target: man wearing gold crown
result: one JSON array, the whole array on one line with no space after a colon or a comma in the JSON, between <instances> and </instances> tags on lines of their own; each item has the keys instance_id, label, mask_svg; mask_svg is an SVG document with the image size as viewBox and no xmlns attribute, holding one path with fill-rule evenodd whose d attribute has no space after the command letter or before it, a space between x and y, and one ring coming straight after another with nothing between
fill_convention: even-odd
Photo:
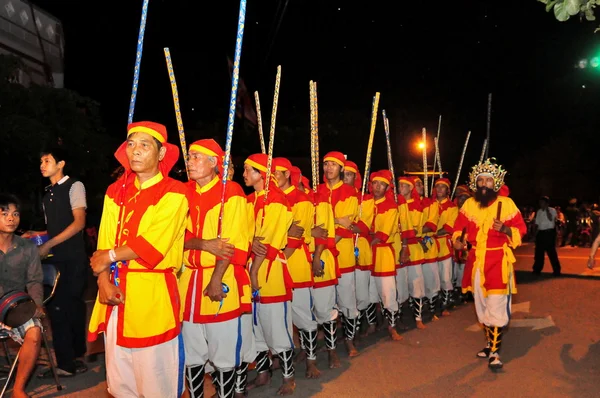
<instances>
[{"instance_id":1,"label":"man wearing gold crown","mask_svg":"<svg viewBox=\"0 0 600 398\"><path fill-rule=\"evenodd\" d=\"M469 188L475 192L474 196L466 200L460 211L455 224L453 238L455 250L462 250L467 241L474 249L469 251L463 279L463 292L472 291L474 298L476 311L479 321L483 326L487 342L486 347L476 354L478 358L488 358L488 365L491 370L499 370L503 365L499 356L499 352L502 340L503 328L507 326L510 319L511 295L517 292L515 284L513 265L516 260L511 250L520 245L522 236L526 233L526 226L520 212L512 200L506 196L501 196L497 193L503 185L506 172L502 167L495 163L493 158L480 163L473 167L469 177ZM465 244L459 239L463 228L466 228Z\"/></svg>"}]
</instances>

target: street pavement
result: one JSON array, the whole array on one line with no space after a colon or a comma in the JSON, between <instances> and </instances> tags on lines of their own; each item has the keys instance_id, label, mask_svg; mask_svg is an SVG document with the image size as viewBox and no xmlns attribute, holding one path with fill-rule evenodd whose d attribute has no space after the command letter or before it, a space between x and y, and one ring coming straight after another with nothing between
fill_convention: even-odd
<instances>
[{"instance_id":1,"label":"street pavement","mask_svg":"<svg viewBox=\"0 0 600 398\"><path fill-rule=\"evenodd\" d=\"M425 330L416 330L406 307L402 320L407 329L402 331L403 340L398 342L391 341L385 329L359 342L360 356L349 360L341 342L338 350L341 355L342 368L333 370L327 369L326 352L319 353L318 365L323 373L319 380L307 380L304 376L305 364L298 364L296 371L297 388L294 397L452 397L501 395L515 397L596 397L600 388L600 312L597 305L600 282L600 267L589 272L585 266L590 249L560 248L559 252L564 276L557 278L551 276L552 270L547 260L543 275L536 277L531 274L534 246L528 243L516 251L518 295L513 296L513 315L510 327L505 334L501 354L505 367L496 374L487 369L487 361L475 358L475 353L484 346L483 333L478 327L472 303L458 306L450 315L433 322L429 321ZM59 394L51 383L33 378L29 385L29 390L33 397L107 397L103 357L101 353L88 364L91 369L87 373L71 378L60 379L64 389ZM261 387L248 393L252 397L274 397L281 382L281 371L275 371L270 386ZM207 386L206 396L210 397L214 390Z\"/></svg>"}]
</instances>

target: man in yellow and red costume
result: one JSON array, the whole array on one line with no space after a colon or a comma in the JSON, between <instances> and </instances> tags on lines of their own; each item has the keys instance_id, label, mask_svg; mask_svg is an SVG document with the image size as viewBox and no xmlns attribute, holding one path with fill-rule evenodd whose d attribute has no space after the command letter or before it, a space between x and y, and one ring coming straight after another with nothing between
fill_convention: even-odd
<instances>
[{"instance_id":1,"label":"man in yellow and red costume","mask_svg":"<svg viewBox=\"0 0 600 398\"><path fill-rule=\"evenodd\" d=\"M268 155L264 154L255 154L248 157L244 164L244 179L246 186L253 187L255 191L247 197L253 216L253 225L254 239L251 259L250 272L254 301L253 310L255 341L257 353L256 362L257 378L249 388L269 383L271 362L268 352L279 357L284 382L277 393L284 395L293 393L295 386L293 355L292 295L293 281L288 270L287 261L282 250L288 244L288 231L294 219L284 193L279 189L272 173L267 193L266 188Z\"/></svg>"},{"instance_id":2,"label":"man in yellow and red costume","mask_svg":"<svg viewBox=\"0 0 600 398\"><path fill-rule=\"evenodd\" d=\"M248 255L249 232L246 197L241 187L233 181L227 181L224 199L223 217L220 221L222 201L224 151L213 139L204 139L192 143L189 148L187 195L190 211L188 218L184 257L185 269L180 278L180 294L183 311L182 335L184 341L188 384L191 398L202 397L205 368L208 361L214 369L213 378L218 397L232 397L235 392L244 396L247 363L243 364L243 354L244 338L254 338L242 333L242 313L251 311L251 293L249 276L245 268ZM235 368L240 368L240 384L236 385Z\"/></svg>"},{"instance_id":3,"label":"man in yellow and red costume","mask_svg":"<svg viewBox=\"0 0 600 398\"><path fill-rule=\"evenodd\" d=\"M473 292L478 321L483 325L487 342L486 347L476 354L481 358L487 358L490 369L497 370L503 366L499 355L504 327L508 325L510 319L511 297L516 291L513 265L516 260L511 250L520 245L522 236L526 233L526 226L519 210L510 198L497 194L502 186L506 172L502 167L494 163L494 159L489 159L473 167L469 177L469 187L475 193L473 197L466 200L460 211L455 224L455 231L453 236L455 249L462 251L466 243L459 240L462 229L466 228L466 241L473 246L468 255L463 282L463 292L469 291Z\"/></svg>"},{"instance_id":4,"label":"man in yellow and red costume","mask_svg":"<svg viewBox=\"0 0 600 398\"><path fill-rule=\"evenodd\" d=\"M324 175L325 183L319 185L318 193L326 198L332 207L336 223L335 234L336 247L339 253L337 259L341 276L338 280L337 293L337 304L343 316L344 324L345 342L350 358L359 355L353 343L358 326L359 313L357 306L355 283L355 272L356 262L354 246L354 235L350 225L357 220L359 209L358 199L355 188L343 183L343 176L345 157L341 152L328 152L323 159Z\"/></svg>"},{"instance_id":5,"label":"man in yellow and red costume","mask_svg":"<svg viewBox=\"0 0 600 398\"><path fill-rule=\"evenodd\" d=\"M114 154L126 171L107 189L98 236L98 250L93 254L91 265L98 278L99 291L89 324L89 339L94 341L99 333L105 332L106 367L108 391L112 396L179 397L183 391L184 360L180 316L180 305L176 275L182 264L186 221L188 205L183 184L168 177L169 172L178 160L179 148L168 143L166 126L151 122L139 122L128 125L127 139Z\"/></svg>"},{"instance_id":6,"label":"man in yellow and red costume","mask_svg":"<svg viewBox=\"0 0 600 398\"><path fill-rule=\"evenodd\" d=\"M357 308L360 313L361 322L365 321L367 328L364 334L365 336L375 332L376 326L376 310L378 299L374 302L370 301L369 289L373 264L373 259L372 250L369 241L369 227L372 223L374 212L374 203L373 194L366 192L361 202L361 193L362 179L357 165L353 161L346 160L344 166L344 183L355 188L359 201L359 210L360 218L352 230L356 233L354 238L356 247L355 256L357 255L356 261L355 278Z\"/></svg>"},{"instance_id":7,"label":"man in yellow and red costume","mask_svg":"<svg viewBox=\"0 0 600 398\"><path fill-rule=\"evenodd\" d=\"M394 248L394 240L398 230L398 207L395 202L391 191L389 190L393 177L389 170L383 170L373 173L371 177L374 200L374 216L369 229L371 239L370 244L373 251L373 266L372 275L377 298L382 304L382 311L388 322L388 331L392 340L401 340L402 338L395 329L399 311L399 304L397 300L396 277L396 262L397 255Z\"/></svg>"},{"instance_id":8,"label":"man in yellow and red costume","mask_svg":"<svg viewBox=\"0 0 600 398\"><path fill-rule=\"evenodd\" d=\"M420 230L422 215L423 211L420 196L415 187L415 177L399 177L399 196L405 200L399 200L399 213L402 243L400 257L400 266L406 269L406 274L409 296L409 300L418 329L425 329L422 319L425 293L425 284L422 267L424 260L423 248L418 234ZM401 287L397 284L397 290Z\"/></svg>"},{"instance_id":9,"label":"man in yellow and red costume","mask_svg":"<svg viewBox=\"0 0 600 398\"><path fill-rule=\"evenodd\" d=\"M454 226L458 213L458 207L449 199L450 185L450 180L446 178L441 178L435 181L434 188L439 209L439 216L435 235L438 249L438 264L440 284L442 295L442 315L449 315L448 309L451 305L453 292L454 288L453 283L453 261L454 249L452 243L452 235L454 231Z\"/></svg>"}]
</instances>

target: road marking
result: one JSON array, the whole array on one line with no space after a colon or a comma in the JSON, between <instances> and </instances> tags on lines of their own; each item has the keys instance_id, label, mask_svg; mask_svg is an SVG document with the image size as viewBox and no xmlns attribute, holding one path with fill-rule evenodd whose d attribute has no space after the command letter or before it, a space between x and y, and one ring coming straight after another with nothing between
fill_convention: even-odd
<instances>
[{"instance_id":1,"label":"road marking","mask_svg":"<svg viewBox=\"0 0 600 398\"><path fill-rule=\"evenodd\" d=\"M532 330L539 330L556 326L551 316L543 318L519 319L511 320L508 327L517 327L532 328ZM476 323L466 328L467 331L474 332L480 332L482 329L479 323Z\"/></svg>"},{"instance_id":2,"label":"road marking","mask_svg":"<svg viewBox=\"0 0 600 398\"><path fill-rule=\"evenodd\" d=\"M530 311L530 301L526 301L528 302L517 303L512 305L511 312L514 313L520 312L529 313Z\"/></svg>"}]
</instances>

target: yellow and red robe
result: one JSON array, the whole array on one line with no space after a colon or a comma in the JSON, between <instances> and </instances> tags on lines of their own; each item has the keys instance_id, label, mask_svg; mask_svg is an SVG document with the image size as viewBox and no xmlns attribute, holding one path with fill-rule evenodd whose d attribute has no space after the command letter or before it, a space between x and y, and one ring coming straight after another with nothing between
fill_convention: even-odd
<instances>
[{"instance_id":1,"label":"yellow and red robe","mask_svg":"<svg viewBox=\"0 0 600 398\"><path fill-rule=\"evenodd\" d=\"M453 240L458 239L466 226L465 242L471 243L472 247L468 255L462 285L463 292L472 291L476 273L479 272L481 288L485 296L489 294L513 294L517 292L515 281L513 265L516 260L511 250L521 245L521 238L527 231L526 225L519 210L510 198L499 196L495 202L484 208L480 207L478 202L473 198L467 199L460 210L454 228ZM493 222L497 214L498 203L502 203L500 220L511 229L512 237L492 229Z\"/></svg>"},{"instance_id":2,"label":"yellow and red robe","mask_svg":"<svg viewBox=\"0 0 600 398\"><path fill-rule=\"evenodd\" d=\"M417 235L429 249L423 253L424 263L428 263L437 262L438 256L438 244L435 237L437 230L437 225L439 217L439 206L437 200L430 198L421 198L422 206L422 217L420 226ZM432 232L423 233L423 228L427 226L430 228Z\"/></svg>"},{"instance_id":3,"label":"yellow and red robe","mask_svg":"<svg viewBox=\"0 0 600 398\"><path fill-rule=\"evenodd\" d=\"M458 213L458 208L455 203L447 198L438 202L439 206L439 216L436 231L445 230L448 234L440 236L436 233L436 237L438 249L438 261L442 261L452 257L454 253L452 241L452 237L454 230L454 226Z\"/></svg>"},{"instance_id":4,"label":"yellow and red robe","mask_svg":"<svg viewBox=\"0 0 600 398\"><path fill-rule=\"evenodd\" d=\"M338 279L341 275L339 271L339 266L337 257L339 252L338 252L335 241L335 222L332 208L327 198L320 194L310 190L309 197L313 204L315 209L315 218L314 225L320 225L329 232L327 239L315 238L311 238L309 249L312 255L318 245L324 245L325 249L321 253L321 259L324 263L323 276L313 278L314 283L313 288L320 288L338 284Z\"/></svg>"},{"instance_id":5,"label":"yellow and red robe","mask_svg":"<svg viewBox=\"0 0 600 398\"><path fill-rule=\"evenodd\" d=\"M371 246L370 226L372 225L375 212L375 202L372 194L365 194L361 204L360 205L360 220L356 223L361 232L358 236L356 244L359 250L359 254L356 265L356 268L365 271L372 271L373 267L373 254Z\"/></svg>"},{"instance_id":6,"label":"yellow and red robe","mask_svg":"<svg viewBox=\"0 0 600 398\"><path fill-rule=\"evenodd\" d=\"M248 256L248 239L249 234L246 197L242 189L237 183L230 181L226 184L225 202L222 223L221 239L228 239L228 243L234 246L234 254L222 278L222 283L228 287L227 297L222 302L215 302L203 294L211 280L217 261L221 259L206 251L198 250L185 250L184 255L185 268L180 278L179 286L181 300L183 304L182 313L183 321L195 323L209 323L225 321L239 317L242 313L251 311L251 290L249 276L245 268ZM187 225L186 239L196 238L210 240L217 239L223 183L218 175L206 185L201 187L194 181L187 182L187 196L190 209Z\"/></svg>"},{"instance_id":7,"label":"yellow and red robe","mask_svg":"<svg viewBox=\"0 0 600 398\"><path fill-rule=\"evenodd\" d=\"M128 348L139 348L157 345L173 339L180 334L180 304L176 274L180 270L182 262L186 219L188 211L188 202L185 195L186 189L182 183L159 173L140 185L135 174L131 173L109 186L105 196L101 221L98 236L98 250L107 250L126 245L137 254L138 258L118 265L118 283L124 294L124 303L119 305L117 324L117 345ZM90 320L88 339L93 342L99 333L106 331L112 308L99 302L97 297Z\"/></svg>"},{"instance_id":8,"label":"yellow and red robe","mask_svg":"<svg viewBox=\"0 0 600 398\"><path fill-rule=\"evenodd\" d=\"M423 249L417 236L421 229L422 210L421 201L417 199L411 198L407 200L400 200L398 205L402 240L406 239L408 247L407 248L409 255L409 261L401 266L410 266L419 265L424 263Z\"/></svg>"},{"instance_id":9,"label":"yellow and red robe","mask_svg":"<svg viewBox=\"0 0 600 398\"><path fill-rule=\"evenodd\" d=\"M286 246L288 237L287 232L292 222L292 212L282 191L276 187L270 187L266 205L264 198L265 190L251 193L247 198L248 202L252 205L254 236L264 238L261 242L267 249L267 253L258 273L258 281L260 289L258 300L262 303L273 303L290 301L292 297L293 282L287 267L287 261L282 251ZM253 262L255 257L253 253L251 257Z\"/></svg>"},{"instance_id":10,"label":"yellow and red robe","mask_svg":"<svg viewBox=\"0 0 600 398\"><path fill-rule=\"evenodd\" d=\"M373 258L373 266L372 275L376 277L396 276L396 263L397 253L394 247L394 240L398 231L398 208L394 200L387 196L382 197L384 198L374 200L374 215L370 230L374 233L374 237L381 241L372 246Z\"/></svg>"},{"instance_id":11,"label":"yellow and red robe","mask_svg":"<svg viewBox=\"0 0 600 398\"><path fill-rule=\"evenodd\" d=\"M287 189L282 191L286 197L288 204L292 210L293 221L298 223L298 225L304 229L304 234L300 239L288 236L286 248L291 248L295 249L289 258L287 258L287 266L292 279L294 288L299 288L312 287L314 283L312 268L312 259L309 247L311 236L311 231L313 226L315 215L315 209L309 197L306 193L302 192L292 185Z\"/></svg>"},{"instance_id":12,"label":"yellow and red robe","mask_svg":"<svg viewBox=\"0 0 600 398\"><path fill-rule=\"evenodd\" d=\"M327 183L319 184L318 193L325 196L332 207L335 218L349 217L351 221L355 222L358 215L358 199L354 188L340 181L336 184L331 189ZM341 225L335 224L335 235L342 237L336 245L339 254L338 257L339 271L341 274L353 272L356 265L356 259L354 253L354 236L351 230L345 228Z\"/></svg>"}]
</instances>

